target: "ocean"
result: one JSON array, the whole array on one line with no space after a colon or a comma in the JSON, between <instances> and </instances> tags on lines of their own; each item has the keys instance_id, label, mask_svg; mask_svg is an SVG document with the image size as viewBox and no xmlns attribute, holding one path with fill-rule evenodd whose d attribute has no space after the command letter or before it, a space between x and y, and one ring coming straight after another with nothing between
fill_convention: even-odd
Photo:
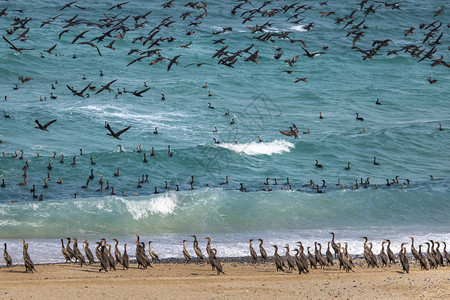
<instances>
[{"instance_id":1,"label":"ocean","mask_svg":"<svg viewBox=\"0 0 450 300\"><path fill-rule=\"evenodd\" d=\"M1 34L17 48L34 49L17 52L4 39L0 39L0 107L10 118L0 117L0 174L6 185L0 189L0 243L6 242L15 263L21 262L21 238L30 243L29 252L35 263L61 262L60 239L68 237L88 238L91 243L101 238L114 239L132 246L128 253L134 253L134 235L139 234L144 241L153 240L152 249L165 259L182 257L182 240L197 234L202 248L208 235L221 257L248 256L248 239L264 238L267 251L272 244L282 245L299 241L312 246L315 240L326 246L334 230L337 241L349 241L349 253L363 253L363 235L374 243L374 252L380 250L383 239L392 239L394 253L414 235L417 245L431 239L450 242L450 79L448 66L430 64L441 57L449 62L448 12L433 16L447 1L401 1L399 10L369 0L362 10L356 1L328 1L327 6L317 1L273 1L254 13L252 19L242 24L251 13L242 13L262 6L264 2L207 1L207 9L184 6L188 1L174 0L173 7L163 8L164 1L131 1L120 9L107 10L117 3L112 1L80 1L60 11L66 1L1 1L0 10L7 9L0 19ZM211 57L225 45L229 55L252 46L248 53L242 51L232 67L218 63L222 57ZM352 46L365 50L373 49L375 40L389 40L370 60ZM388 52L416 44L419 58L400 50L396 55ZM106 121L115 132L131 126L118 140L107 135ZM114 187L116 195L105 189L98 191L100 175ZM282 135L294 122L299 131L299 138ZM29 160L27 186L21 185L25 160ZM127 65L142 55L132 50L160 52ZM45 131L36 129L36 118L41 124L56 119ZM359 30L364 35L353 45L357 25L365 19ZM17 17L26 25L9 33ZM30 190L34 184L43 201L33 198ZM74 95L68 86L79 92L89 85L82 97ZM419 60L434 47L433 59ZM319 185L321 193L307 186L311 180ZM96 92L112 80L111 91ZM324 52L309 59L302 48L311 52ZM254 38L265 34L273 35L267 42ZM93 170L94 178L86 189L82 188ZM138 188L138 180L148 174L148 181ZM363 14L372 3L377 13ZM138 18L138 28L133 17L150 12L146 18ZM169 61L178 55L177 63L168 70ZM256 62L245 59L258 50ZM75 15L76 27L65 27ZM343 28L352 18L346 18L355 10L353 23ZM434 27L435 33L424 43L424 38ZM153 34L153 41L135 40ZM243 3L234 15L230 12L238 3ZM292 67L285 62L299 55ZM18 36L30 27L23 42ZM413 25L415 35L403 33ZM391 183L398 175L398 184L385 185L387 179ZM99 42L95 38L114 29ZM273 16L261 15L264 10L275 12ZM18 76L33 78L23 84ZM87 30L84 36L72 43L76 36ZM355 112L365 119L361 122L355 118ZM322 11L335 13L321 18ZM124 38L117 37L123 30L127 29ZM148 65L158 57L164 61ZM316 158L324 168L315 167ZM44 52L56 44L51 54ZM42 188L49 175L48 188ZM241 182L247 191L239 192ZM427 78L438 80L431 85ZM179 16L191 12L184 20ZM345 19L338 25L335 18ZM121 176L114 177L118 167ZM102 28L88 23L102 24Z\"/></svg>"}]
</instances>

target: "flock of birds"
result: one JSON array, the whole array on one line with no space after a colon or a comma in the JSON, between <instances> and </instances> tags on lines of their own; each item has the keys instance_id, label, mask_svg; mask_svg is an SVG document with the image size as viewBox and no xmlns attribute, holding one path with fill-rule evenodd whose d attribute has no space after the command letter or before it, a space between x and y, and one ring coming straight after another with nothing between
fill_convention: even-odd
<instances>
[{"instance_id":1,"label":"flock of birds","mask_svg":"<svg viewBox=\"0 0 450 300\"><path fill-rule=\"evenodd\" d=\"M256 190L269 192L274 191L274 188L279 186L281 190L304 192L312 192L321 193L328 187L325 180L322 179L319 184L312 179L307 183L301 185L301 188L293 188L293 184L288 176L285 182L279 183L277 178L272 178L267 177L260 188ZM411 180L406 178L404 182L399 182L399 176L396 176L392 179L386 178L386 183L382 185L377 183L374 184L370 182L371 178L356 178L354 184L350 185L352 190L365 189L372 188L370 189L389 188L399 186L403 190L410 184ZM101 193L108 192L111 196L116 195L114 187L108 179L105 183L103 174L98 174L98 188L93 190L97 193ZM85 191L89 190L89 184L95 180L96 176L93 169L96 164L92 155L87 162L91 168L85 184L81 185L80 189ZM53 152L52 158L48 160L47 171L47 176L43 180L42 190L44 191L49 188L49 183L52 179L50 175L52 171L55 167L52 165L53 160L57 160L56 152ZM139 196L138 191L146 184L150 182L149 178L149 174L144 174L137 179L136 191L131 195ZM169 186L169 182L165 180L165 185L158 190L158 186L154 187L153 194L158 194L163 191L180 191L180 187L178 183L174 187ZM28 185L28 173L30 166L30 160L26 160L24 165L21 170L23 171L23 181L16 184L24 187ZM36 199L40 201L44 200L44 193L37 194L36 184L33 184L30 190L31 198ZM230 176L226 176L225 181L218 184L221 188L231 186ZM16 151L12 159L24 160L24 151ZM72 161L70 167L76 166L78 158L83 156L83 150L80 148L80 156L72 156ZM191 176L189 183L189 190L195 190L195 177ZM347 186L338 179L335 188L344 190ZM116 181L119 182L120 172L120 167L112 174ZM239 185L238 190L242 192L247 192L247 188L242 181ZM115 133L110 129L109 135L118 135L122 132L126 131L129 127ZM316 159L315 168L322 169L324 166ZM63 186L63 181L60 176L56 182L56 186ZM65 155L60 155L59 163L65 165ZM4 178L2 178L0 188L6 188L7 184ZM144 152L140 144L134 151L138 153ZM143 153L143 164L148 163L147 154ZM173 154L169 144L167 153L170 158ZM439 180L440 178L429 174L430 180ZM347 171L351 169L351 162L343 169ZM379 166L375 156L373 158L373 165ZM121 196L125 197L129 195L123 190L121 190ZM153 148L150 157L155 157L155 152ZM7 159L6 152L2 152L2 156ZM35 159L39 159L40 154L36 153ZM201 186L208 187L212 187L208 183ZM77 197L77 191L73 195L76 200ZM121 145L118 151L123 152ZM105 124L109 129L109 124ZM12 204L15 201L11 200Z\"/></svg>"},{"instance_id":2,"label":"flock of birds","mask_svg":"<svg viewBox=\"0 0 450 300\"><path fill-rule=\"evenodd\" d=\"M328 247L324 256L322 252L322 244L315 241L313 254L311 245L306 247L307 253L301 241L296 243L297 248L291 249L295 253L292 257L289 243L282 247L286 249L284 258L279 254L277 245L271 245L274 249L273 258L270 259L263 245L263 240L258 238L260 257L252 246L253 238L249 242L249 248L251 263L256 264L258 260L264 263L272 261L275 263L276 271L289 272L297 270L300 275L309 273L310 268L323 268L339 264L339 269L348 272L354 272L355 264L352 257L348 252L348 243L335 242L335 232L330 232L332 239L327 242ZM397 257L390 248L391 242L389 238L381 243L382 248L378 256L372 251L373 245L366 237L362 237L364 241L364 259L368 267L376 268L389 266L397 263L397 258L401 265L403 273L409 273L410 267L410 259L414 259L416 264L419 263L421 270L436 269L450 264L450 254L446 251L447 244L443 241L444 249L440 250L441 242L431 240L425 243L427 247L426 256L422 251L423 244L419 245L418 252L415 246L413 237L408 237L411 241L411 258L408 257L406 248L407 242L401 243L401 249ZM99 272L115 270L120 266L125 270L130 268L130 258L127 251L127 244L123 245L123 254L118 247L119 241L115 239L114 251L112 254L112 245L108 243L106 239L102 238L95 245L95 255L100 265ZM83 246L85 254L83 255L78 246L78 240L74 238L67 238L67 244L61 238L61 251L66 263L73 262L78 263L82 266L96 263L95 258L90 248L88 240L84 238ZM194 262L202 263L206 261L218 275L225 274L221 263L217 255L217 249L212 247L210 238L206 237L207 244L205 249L207 257L203 254L196 236L194 234L193 249L197 258ZM135 256L138 268L146 269L160 260L159 256L151 247L152 241L148 241L148 257L145 249L146 243L140 240L140 236L136 235L136 242ZM32 273L36 270L28 252L29 243L22 240L25 271ZM183 240L182 247L182 253L187 264L194 261L186 247L187 240ZM7 253L7 244L4 242L4 257L7 267L13 267L12 257Z\"/></svg>"},{"instance_id":3,"label":"flock of birds","mask_svg":"<svg viewBox=\"0 0 450 300\"><path fill-rule=\"evenodd\" d=\"M438 20L418 25L419 29L423 31L424 39L420 45L413 44L396 49L389 48L394 42L390 40L374 40L371 49L360 49L356 44L362 40L368 27L365 23L367 17L381 9L401 10L402 4L377 1L362 0L357 7L345 16L339 16L333 11L327 11L328 1L320 2L319 7L325 9L320 14L322 18L336 15L335 23L347 31L347 37L352 37L352 49L361 52L363 60L369 59L373 60L384 48L388 48L386 55L398 55L403 52L417 58L419 62L430 61L432 67L440 66L450 67L442 55L438 58L434 56L438 51L444 31L449 26ZM128 32L135 32L148 26L152 11L121 17L121 12L114 16L106 15L111 11L120 11L129 2L123 2L110 7L98 22L83 21L77 14L70 18L61 20L61 31L58 36L58 41L66 37L73 44L95 48L98 55L102 56L99 45L107 40L111 41L103 47L115 52L114 42L120 39L125 39ZM134 37L132 43L142 45L146 49L131 48L127 55L136 56L126 66L150 60L149 66L168 61L167 72L173 67L179 65L180 53L172 58L163 56L163 45L173 43L176 39L171 36L160 36L164 29L169 29L172 24L177 22L174 15L165 18L145 35ZM277 7L272 1L266 1L259 6L247 0L238 0L231 10L232 16L239 12L243 24L250 24L257 18L269 18L280 14L288 16L286 22L290 24L299 24L304 21L303 14L315 8L298 2ZM292 44L300 44L305 57L312 59L325 54L329 47L324 45L322 51L309 51L305 40L290 38L291 31L277 32L268 30L274 25L268 21L261 25L247 26L256 41L263 43L280 41L288 41ZM259 50L254 50L255 44L233 52L226 43L226 37L215 39L213 45L223 44L222 49L217 49L211 58L218 60L218 64L233 68L241 58L246 62L259 63ZM31 33L29 23L33 18L15 16L6 33L11 39L3 35L4 42L17 54L36 49L17 45L26 43ZM181 14L178 19L191 20L187 28L197 28L208 15L208 4L203 2L188 2L183 6L191 10ZM111 93L115 90L112 86L119 79L114 79L98 88L91 82L81 88L76 88L72 85L66 85L74 97L89 98L89 92L95 92L94 96L106 91ZM42 21L40 28L57 25L63 12L70 10L86 10L90 8L78 6L77 1L72 1L59 8L60 14ZM112 128L109 122L105 121L106 134L119 140L124 133L131 129L131 125L119 130ZM116 98L125 93L129 93L140 98L150 89L145 82L145 88L141 90L129 91L125 88L117 88ZM355 180L355 184L348 184L353 189L372 187L378 188L378 184L371 184L369 176L366 180L359 178ZM293 68L301 55L297 55L292 58L286 58L284 62L289 68L281 72L289 74L296 72ZM44 121L36 119L37 129L47 132L57 120ZM111 195L115 195L114 187L107 180L104 188L102 174L97 174L100 178L98 192L111 189ZM302 187L310 187L318 193L327 187L323 179L320 185L311 180ZM52 163L56 156L55 152L48 163L48 176L42 179L45 190L51 178ZM289 131L281 130L281 134L298 138L300 133L294 123ZM55 52L59 45L55 44L42 51L49 55L39 54L44 58L59 54ZM21 186L27 186L27 172L31 160L27 160L23 170L23 182L15 183ZM144 183L148 183L148 175L139 176L136 187L140 189ZM275 177L273 185L266 180L263 190L270 191L278 184ZM386 187L399 185L398 177L387 179ZM91 168L91 174L86 182L80 187L86 190L95 177ZM284 55L282 48L277 46L273 59L278 60ZM405 37L416 35L416 27L405 28ZM32 197L43 201L44 193L36 194L36 187L33 183ZM70 38L67 37L78 28L83 26L89 28ZM233 28L227 27L210 34L217 37ZM287 181L280 190L301 190L292 187L287 177ZM34 79L28 76L19 76L20 83L25 84ZM103 32L88 41L86 33L92 34L96 29ZM161 4L163 9L171 9L174 5L174 0ZM10 11L7 7L0 10L0 19L7 16ZM13 158L24 159L24 151L15 151ZM210 64L204 61L185 65L201 67ZM163 190L180 190L179 185L170 188L166 180ZM434 18L444 15L445 8L435 11ZM312 30L316 24L310 23L304 26L304 30ZM186 36L193 36L196 30L186 30ZM192 41L184 45L178 45L182 49L188 49ZM307 82L307 77L295 79L295 82ZM244 183L240 183L239 191L247 191ZM192 176L189 189L194 189L194 177ZM364 118L356 113L356 120L363 122ZM403 190L411 181L406 179L406 183L400 185ZM429 76L428 81L433 84L438 80ZM51 83L51 89L55 91L58 82ZM169 144L167 153L171 158L173 154ZM316 159L315 168L324 168ZM6 179L2 178L1 188L6 187ZM136 149L137 154L143 152L140 144ZM337 186L344 188L348 185L342 184L339 179ZM373 157L373 165L380 166L379 162ZM59 163L64 164L64 155L61 154ZM350 170L352 161L348 161L346 171ZM73 156L72 167L76 164L77 156ZM10 115L4 110L4 118L9 119ZM145 151L142 162L148 162ZM52 92L49 99L58 99ZM63 185L62 176L56 184ZM155 157L154 147L149 157ZM96 164L91 156L90 161L91 166ZM119 177L119 167L113 177ZM159 193L158 187L154 186L154 193ZM132 194L139 195L138 190L133 190ZM382 105L378 98L375 105ZM161 101L165 100L166 95L162 94ZM210 102L207 108L214 109ZM311 134L309 129L302 134ZM23 9L18 11L19 15L24 13ZM225 182L220 184L229 184L228 177ZM14 90L20 89L16 83ZM439 130L444 130L439 122ZM324 118L320 111L319 119ZM366 133L364 127L360 134ZM230 115L229 109L224 115ZM100 77L105 76L100 70ZM43 102L47 97L40 97ZM158 127L153 133L158 134ZM1 155L6 158L6 151ZM74 53L73 60L78 57ZM214 139L215 144L221 143ZM208 82L203 87L208 88ZM77 191L72 193L76 197ZM235 118L230 123L234 124ZM134 23L128 23L133 19Z\"/></svg>"}]
</instances>

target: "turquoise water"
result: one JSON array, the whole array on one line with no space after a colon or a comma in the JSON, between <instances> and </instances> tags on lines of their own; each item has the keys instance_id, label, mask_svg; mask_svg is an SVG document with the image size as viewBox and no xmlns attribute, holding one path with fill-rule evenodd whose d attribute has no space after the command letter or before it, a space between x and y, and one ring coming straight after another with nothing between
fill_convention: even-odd
<instances>
[{"instance_id":1,"label":"turquoise water","mask_svg":"<svg viewBox=\"0 0 450 300\"><path fill-rule=\"evenodd\" d=\"M446 1L405 1L399 11L381 6L366 18L353 1L329 2L327 8L314 1L305 2L314 8L298 15L305 19L298 24L286 22L293 10L268 18L256 14L252 22L242 24L241 11L230 15L234 2L208 1L207 15L198 28L187 25L203 12L189 8L177 0L172 8L162 9L163 1L133 1L119 10L106 11L114 2L77 2L84 10L73 7L58 11L65 2L16 1L0 3L0 10L6 7L8 15L0 17L1 33L17 47L35 49L18 55L4 40L0 40L0 106L11 118L0 118L0 152L7 152L0 160L0 178L5 179L6 187L0 189L0 239L9 242L13 255L20 256L20 238L31 240L30 252L35 251L41 262L60 261L59 238L68 236L87 237L91 240L117 237L130 244L136 232L153 241L163 257L181 257L181 241L192 234L211 237L224 256L247 256L247 239L261 237L272 243L327 241L331 230L350 243L350 253L362 253L361 235L367 235L378 244L385 237L395 241L393 249L410 234L416 236L419 243L429 238L449 241L450 237L450 159L450 133L449 72L446 66L430 67L431 59L422 61L404 52L388 56L387 52L414 44L429 52L432 46L422 42L428 30L419 29L419 23L443 22L432 42L443 32L435 57L448 61L448 12L433 18L434 12L445 5ZM57 39L67 20L76 15L83 22L103 22L104 14L117 19L129 17L123 24L129 28L124 39L108 37L98 44L102 56L92 47L71 42L77 34L90 29L79 42L88 41L112 28L79 25ZM160 55L170 59L179 54L178 63L167 72L168 60L149 66L155 55L126 67L128 63L139 57L136 53L127 55L131 48L145 51L150 44L132 43L134 38L147 34L169 15L175 23L163 28L154 37L174 37L174 41L160 41ZM334 21L351 13L356 8L354 25L365 19L365 36L355 46L371 50L373 40L391 39L393 43L381 49L373 60L363 60L361 53L352 49L352 37ZM252 46L251 53L259 49L259 64L243 60L250 55L244 52L232 69L220 64L212 55L226 44L231 53ZM303 56L302 44L275 38L265 43L252 37L266 33L287 32L292 39L303 39L309 52L326 51L313 59ZM15 18L32 18L25 27L30 27L25 43L15 39L24 29L7 34ZM78 92L90 83L97 88L87 98L75 97L65 85L73 86ZM105 120L116 131L131 125L120 141L106 135ZM135 28L133 17L151 10L144 28ZM100 175L115 188L116 197L108 190L97 192ZM293 122L300 130L299 139L282 135L279 130L288 130ZM274 25L253 36L246 26L261 25L268 21ZM311 180L327 186L321 195L304 185ZM355 179L371 177L369 187L352 190ZM45 132L33 128L35 118L42 123L57 119ZM262 191L266 177L279 182L270 193ZM115 79L112 92L95 93L102 86ZM151 88L140 97L116 91L141 91L146 85ZM25 160L29 160L27 187L22 186ZM265 8L280 8L294 1L276 1ZM36 195L43 194L44 202L33 199L30 192L32 185L36 185ZM137 189L138 179L149 174L149 182ZM284 61L297 55L299 59L291 69ZM294 191L281 190L288 176ZM95 177L87 189L82 189L93 169ZM233 30L216 36L210 33L231 26ZM147 155L148 163L143 163L143 153L134 152L139 144ZM62 13L53 23L40 27L43 21ZM24 160L10 157L18 150L24 150ZM415 25L415 35L404 36L404 30ZM275 47L283 48L280 60L274 59ZM33 77L32 81L20 83L18 76ZM399 184L386 186L395 176L399 176ZM337 14L321 18L322 11L333 11ZM43 52L55 44L54 56ZM238 192L240 183L244 183L248 193ZM355 119L355 111L365 118L364 123ZM192 15L183 21L179 16L190 11ZM315 158L325 166L321 169L315 168ZM312 21L316 27L309 31L304 28ZM46 189L42 187L49 173L51 178ZM429 84L427 77L439 79L436 84ZM348 161L352 162L350 171L344 171ZM104 48L113 40L115 49ZM186 36L186 30L195 30L194 35ZM223 37L225 44L212 44ZM280 71L293 69L296 73L288 74ZM78 156L76 165L71 165L73 156ZM373 165L373 156L377 156L378 166ZM306 76L307 82L293 82ZM442 123L444 130L439 132L437 123ZM412 182L401 190L407 178ZM173 157L166 155L169 144ZM178 47L191 42L189 49ZM61 154L65 156L65 163L60 165ZM335 186L339 179L346 187ZM120 167L120 177L112 176ZM194 191L189 191L192 175ZM229 175L229 185L221 185ZM153 146L156 157L149 157ZM378 97L383 105L374 105ZM55 184L60 176L64 184ZM207 63L200 67L190 63ZM156 186L160 194L152 195ZM52 171L46 170L52 160ZM160 134L152 134L156 126ZM248 3L242 8L253 9ZM92 156L96 164L89 164Z\"/></svg>"}]
</instances>

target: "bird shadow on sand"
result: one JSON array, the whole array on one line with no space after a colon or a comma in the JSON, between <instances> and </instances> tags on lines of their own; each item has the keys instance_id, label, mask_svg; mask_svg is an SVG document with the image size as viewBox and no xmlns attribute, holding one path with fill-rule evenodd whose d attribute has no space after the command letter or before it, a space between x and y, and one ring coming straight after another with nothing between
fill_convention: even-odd
<instances>
[{"instance_id":1,"label":"bird shadow on sand","mask_svg":"<svg viewBox=\"0 0 450 300\"><path fill-rule=\"evenodd\" d=\"M29 273L31 272L26 272L22 270L16 270L10 269L12 270L8 270L5 272L14 273Z\"/></svg>"}]
</instances>

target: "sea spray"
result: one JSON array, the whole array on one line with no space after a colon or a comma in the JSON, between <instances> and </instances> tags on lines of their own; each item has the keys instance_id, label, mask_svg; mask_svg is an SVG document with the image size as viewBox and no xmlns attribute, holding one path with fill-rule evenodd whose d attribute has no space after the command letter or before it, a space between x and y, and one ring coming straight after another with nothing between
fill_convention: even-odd
<instances>
[{"instance_id":1,"label":"sea spray","mask_svg":"<svg viewBox=\"0 0 450 300\"><path fill-rule=\"evenodd\" d=\"M295 148L294 144L285 140L278 139L270 142L254 142L238 144L232 143L223 143L218 145L218 146L235 152L240 154L253 155L265 155L280 154L286 152L290 152L290 149Z\"/></svg>"}]
</instances>

